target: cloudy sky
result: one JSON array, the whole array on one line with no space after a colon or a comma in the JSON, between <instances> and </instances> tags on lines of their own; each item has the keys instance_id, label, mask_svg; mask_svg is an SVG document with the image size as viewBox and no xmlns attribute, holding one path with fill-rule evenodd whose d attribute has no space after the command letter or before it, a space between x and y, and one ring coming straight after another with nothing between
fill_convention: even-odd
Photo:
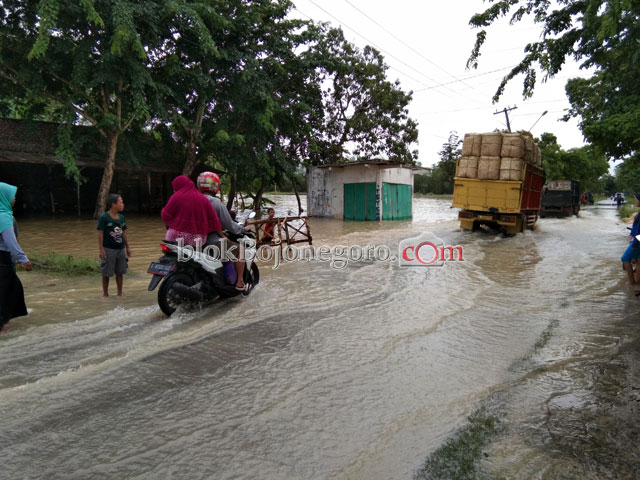
<instances>
[{"instance_id":1,"label":"cloudy sky","mask_svg":"<svg viewBox=\"0 0 640 480\"><path fill-rule=\"evenodd\" d=\"M467 132L486 132L507 127L504 113L493 114L506 107L518 107L509 113L512 130L529 129L537 136L544 132L554 132L563 148L581 147L584 143L576 121L564 122L559 120L569 105L563 88L568 78L587 75L574 63L568 63L560 74L544 83L538 82L534 96L526 101L522 99L522 78L516 78L509 85L499 103L493 104L492 99L501 79L522 57L525 44L539 38L541 28L530 22L509 26L506 20L490 27L477 70L466 70L466 62L475 41L476 31L468 25L472 14L485 10L489 4L480 0L429 1L425 0L293 0L296 7L291 16L328 22L335 26L341 26L347 39L360 47L370 44L381 51L389 65L388 76L390 80L399 79L404 90L414 92L409 115L419 123L419 162L428 167L438 161L438 152L453 129L462 137Z\"/></svg>"}]
</instances>

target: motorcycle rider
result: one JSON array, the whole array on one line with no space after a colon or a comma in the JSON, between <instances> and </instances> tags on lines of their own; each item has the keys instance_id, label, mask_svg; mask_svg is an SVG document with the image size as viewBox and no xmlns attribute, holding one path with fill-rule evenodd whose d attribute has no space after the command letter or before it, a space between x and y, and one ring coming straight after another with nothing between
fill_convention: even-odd
<instances>
[{"instance_id":1,"label":"motorcycle rider","mask_svg":"<svg viewBox=\"0 0 640 480\"><path fill-rule=\"evenodd\" d=\"M215 196L219 191L220 185L220 181L219 177L216 173L205 171L198 176L196 183L199 190L208 199L222 223L223 229L235 235L242 235L251 231L233 220L228 210L219 199ZM232 242L232 246L238 246L239 253L238 260L235 264L237 275L237 281L235 287L238 290L245 291L247 287L244 282L243 277L245 266L244 245ZM215 244L220 245L222 240L216 231L208 234L206 245L210 245Z\"/></svg>"}]
</instances>

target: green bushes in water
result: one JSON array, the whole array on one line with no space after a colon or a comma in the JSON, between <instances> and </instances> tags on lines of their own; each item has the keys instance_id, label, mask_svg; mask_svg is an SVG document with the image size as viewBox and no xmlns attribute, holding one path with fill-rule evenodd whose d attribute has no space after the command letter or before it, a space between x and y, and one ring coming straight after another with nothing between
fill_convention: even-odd
<instances>
[{"instance_id":1,"label":"green bushes in water","mask_svg":"<svg viewBox=\"0 0 640 480\"><path fill-rule=\"evenodd\" d=\"M621 219L626 219L632 217L638 210L638 208L634 206L635 205L630 203L626 203L620 207L618 211L618 214Z\"/></svg>"},{"instance_id":2,"label":"green bushes in water","mask_svg":"<svg viewBox=\"0 0 640 480\"><path fill-rule=\"evenodd\" d=\"M468 417L468 423L454 434L448 441L429 456L421 469L414 474L414 480L485 480L489 478L479 467L479 462L487 456L483 449L503 428L496 414L489 414L485 409L481 408Z\"/></svg>"},{"instance_id":3,"label":"green bushes in water","mask_svg":"<svg viewBox=\"0 0 640 480\"><path fill-rule=\"evenodd\" d=\"M71 255L59 254L52 250L48 255L43 256L38 253L28 255L30 260L34 266L34 270L39 270L45 272L68 275L91 275L99 273L99 264L96 259L82 258L77 258Z\"/></svg>"}]
</instances>

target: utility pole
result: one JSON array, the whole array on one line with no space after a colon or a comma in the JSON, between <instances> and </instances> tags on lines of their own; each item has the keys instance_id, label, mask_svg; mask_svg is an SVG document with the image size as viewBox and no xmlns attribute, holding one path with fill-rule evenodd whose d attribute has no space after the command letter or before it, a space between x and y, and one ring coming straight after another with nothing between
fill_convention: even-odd
<instances>
[{"instance_id":1,"label":"utility pole","mask_svg":"<svg viewBox=\"0 0 640 480\"><path fill-rule=\"evenodd\" d=\"M494 115L502 113L504 113L506 118L507 128L510 133L511 133L511 128L508 113L509 112L518 108L515 106L513 107L504 108L503 110L494 112Z\"/></svg>"}]
</instances>

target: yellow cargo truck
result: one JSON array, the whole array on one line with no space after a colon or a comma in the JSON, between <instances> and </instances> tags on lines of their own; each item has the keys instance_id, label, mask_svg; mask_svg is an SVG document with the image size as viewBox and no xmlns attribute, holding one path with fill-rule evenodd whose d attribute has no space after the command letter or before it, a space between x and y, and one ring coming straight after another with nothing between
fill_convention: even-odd
<instances>
[{"instance_id":1,"label":"yellow cargo truck","mask_svg":"<svg viewBox=\"0 0 640 480\"><path fill-rule=\"evenodd\" d=\"M522 180L510 180L467 178L459 176L461 159L458 161L454 180L453 207L461 209L458 216L461 228L474 231L483 225L502 230L507 234L512 235L524 231L527 227L532 228L537 221L544 182L544 173L541 168L530 163L522 161L517 165L521 168L520 174L512 176Z\"/></svg>"}]
</instances>

